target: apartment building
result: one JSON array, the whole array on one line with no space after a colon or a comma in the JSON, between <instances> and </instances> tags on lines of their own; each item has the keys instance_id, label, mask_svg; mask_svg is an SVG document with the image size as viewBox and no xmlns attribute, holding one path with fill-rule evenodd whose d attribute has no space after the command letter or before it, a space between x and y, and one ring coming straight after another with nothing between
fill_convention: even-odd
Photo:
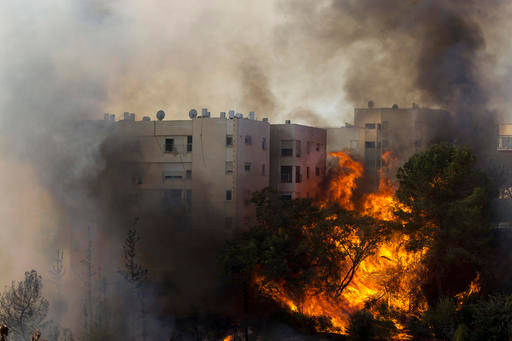
<instances>
[{"instance_id":1,"label":"apartment building","mask_svg":"<svg viewBox=\"0 0 512 341\"><path fill-rule=\"evenodd\" d=\"M209 112L203 108L203 115L186 120L165 120L153 121L146 119L136 122L132 116L116 122L117 130L122 135L131 137L130 148L134 153L124 153L128 156L125 161L137 166L131 168L135 197L145 204L159 207L162 212L168 212L175 219L184 219L180 223L185 226L201 224L214 225L223 225L228 229L235 229L248 225L254 218L254 209L248 202L252 192L269 186L269 154L270 126L268 122L244 118L240 115L228 115L223 113L218 117L211 117Z\"/></svg>"},{"instance_id":2,"label":"apartment building","mask_svg":"<svg viewBox=\"0 0 512 341\"><path fill-rule=\"evenodd\" d=\"M350 124L346 123L345 127L330 127L326 129L326 138L327 166L328 168L336 166L337 163L330 153L343 151L348 153L360 161L363 161L360 157L360 142L361 138L360 133L361 129Z\"/></svg>"},{"instance_id":3,"label":"apartment building","mask_svg":"<svg viewBox=\"0 0 512 341\"><path fill-rule=\"evenodd\" d=\"M270 127L270 185L281 194L282 198L292 199L299 198L313 198L318 194L320 182L322 181L325 174L326 160L326 129L294 124L287 120L285 124L272 124Z\"/></svg>"},{"instance_id":4,"label":"apartment building","mask_svg":"<svg viewBox=\"0 0 512 341\"><path fill-rule=\"evenodd\" d=\"M354 108L354 124L339 128L327 128L327 151L346 150L358 159L363 162L366 170L369 175L377 180L378 171L382 166L383 161L381 157L384 152L389 151L400 161L405 161L416 152L422 150L432 143L451 140L452 118L448 111L436 109L422 108L413 103L411 108L399 108L396 104L389 108L384 107L376 108L371 100L366 108Z\"/></svg>"}]
</instances>

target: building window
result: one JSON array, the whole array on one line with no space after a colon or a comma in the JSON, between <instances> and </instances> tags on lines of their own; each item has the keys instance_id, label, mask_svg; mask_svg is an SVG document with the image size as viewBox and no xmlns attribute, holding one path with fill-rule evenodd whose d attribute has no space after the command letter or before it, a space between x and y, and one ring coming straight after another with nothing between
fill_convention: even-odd
<instances>
[{"instance_id":1,"label":"building window","mask_svg":"<svg viewBox=\"0 0 512 341\"><path fill-rule=\"evenodd\" d=\"M282 148L281 151L281 156L284 157L292 156L293 153L293 149L291 148Z\"/></svg>"},{"instance_id":2,"label":"building window","mask_svg":"<svg viewBox=\"0 0 512 341\"><path fill-rule=\"evenodd\" d=\"M292 193L281 193L280 196L281 200L292 200Z\"/></svg>"},{"instance_id":3,"label":"building window","mask_svg":"<svg viewBox=\"0 0 512 341\"><path fill-rule=\"evenodd\" d=\"M297 183L301 183L302 179L301 172L301 168L300 166L296 166L296 171L295 182Z\"/></svg>"},{"instance_id":4,"label":"building window","mask_svg":"<svg viewBox=\"0 0 512 341\"><path fill-rule=\"evenodd\" d=\"M231 190L227 190L226 193L226 200L228 200L228 201L232 200L232 192Z\"/></svg>"},{"instance_id":5,"label":"building window","mask_svg":"<svg viewBox=\"0 0 512 341\"><path fill-rule=\"evenodd\" d=\"M316 176L320 176L320 169L321 168L317 167L315 169L315 174Z\"/></svg>"},{"instance_id":6,"label":"building window","mask_svg":"<svg viewBox=\"0 0 512 341\"><path fill-rule=\"evenodd\" d=\"M163 172L163 181L176 179L181 179L183 178L183 174L182 171L167 171Z\"/></svg>"},{"instance_id":7,"label":"building window","mask_svg":"<svg viewBox=\"0 0 512 341\"><path fill-rule=\"evenodd\" d=\"M300 157L301 155L301 142L300 140L296 140L296 157Z\"/></svg>"},{"instance_id":8,"label":"building window","mask_svg":"<svg viewBox=\"0 0 512 341\"><path fill-rule=\"evenodd\" d=\"M227 135L226 138L226 146L232 146L233 144L233 139L232 135Z\"/></svg>"},{"instance_id":9,"label":"building window","mask_svg":"<svg viewBox=\"0 0 512 341\"><path fill-rule=\"evenodd\" d=\"M189 204L191 204L192 200L192 190L189 189L185 191L185 201Z\"/></svg>"},{"instance_id":10,"label":"building window","mask_svg":"<svg viewBox=\"0 0 512 341\"><path fill-rule=\"evenodd\" d=\"M174 143L174 139L172 138L166 138L165 141L165 152L167 152L167 153L175 151Z\"/></svg>"},{"instance_id":11,"label":"building window","mask_svg":"<svg viewBox=\"0 0 512 341\"><path fill-rule=\"evenodd\" d=\"M316 151L320 151L320 144L316 144Z\"/></svg>"},{"instance_id":12,"label":"building window","mask_svg":"<svg viewBox=\"0 0 512 341\"><path fill-rule=\"evenodd\" d=\"M375 148L375 142L373 141L365 141L365 148Z\"/></svg>"},{"instance_id":13,"label":"building window","mask_svg":"<svg viewBox=\"0 0 512 341\"><path fill-rule=\"evenodd\" d=\"M192 140L193 142L192 136L187 136L187 152L191 152L192 150Z\"/></svg>"},{"instance_id":14,"label":"building window","mask_svg":"<svg viewBox=\"0 0 512 341\"><path fill-rule=\"evenodd\" d=\"M252 137L250 135L246 135L245 138L245 144L247 145L251 145L252 143Z\"/></svg>"},{"instance_id":15,"label":"building window","mask_svg":"<svg viewBox=\"0 0 512 341\"><path fill-rule=\"evenodd\" d=\"M165 190L164 193L164 203L167 207L168 206L181 202L182 198L182 190L180 189L171 189L169 190Z\"/></svg>"},{"instance_id":16,"label":"building window","mask_svg":"<svg viewBox=\"0 0 512 341\"><path fill-rule=\"evenodd\" d=\"M308 167L310 166L306 167L306 178L309 179L310 175L310 167Z\"/></svg>"},{"instance_id":17,"label":"building window","mask_svg":"<svg viewBox=\"0 0 512 341\"><path fill-rule=\"evenodd\" d=\"M512 150L512 136L499 136L498 146L498 150Z\"/></svg>"},{"instance_id":18,"label":"building window","mask_svg":"<svg viewBox=\"0 0 512 341\"><path fill-rule=\"evenodd\" d=\"M266 170L265 164L262 164L261 171L261 175L264 176L265 176Z\"/></svg>"},{"instance_id":19,"label":"building window","mask_svg":"<svg viewBox=\"0 0 512 341\"><path fill-rule=\"evenodd\" d=\"M244 169L246 172L250 172L251 170L251 164L250 162L246 162L244 165Z\"/></svg>"},{"instance_id":20,"label":"building window","mask_svg":"<svg viewBox=\"0 0 512 341\"><path fill-rule=\"evenodd\" d=\"M225 168L226 174L232 174L233 172L233 162L231 161L226 161L225 164Z\"/></svg>"},{"instance_id":21,"label":"building window","mask_svg":"<svg viewBox=\"0 0 512 341\"><path fill-rule=\"evenodd\" d=\"M365 169L372 170L378 169L377 168L376 162L375 160L367 159L364 161L364 165Z\"/></svg>"},{"instance_id":22,"label":"building window","mask_svg":"<svg viewBox=\"0 0 512 341\"><path fill-rule=\"evenodd\" d=\"M233 225L233 218L231 217L225 217L225 228L228 229L232 229Z\"/></svg>"},{"instance_id":23,"label":"building window","mask_svg":"<svg viewBox=\"0 0 512 341\"><path fill-rule=\"evenodd\" d=\"M374 123L366 123L365 125L365 129L374 129L376 128L376 124Z\"/></svg>"},{"instance_id":24,"label":"building window","mask_svg":"<svg viewBox=\"0 0 512 341\"><path fill-rule=\"evenodd\" d=\"M139 185L143 183L142 176L138 175L133 175L132 178L132 184L137 185Z\"/></svg>"},{"instance_id":25,"label":"building window","mask_svg":"<svg viewBox=\"0 0 512 341\"><path fill-rule=\"evenodd\" d=\"M192 177L192 170L186 170L186 177L187 179L191 179Z\"/></svg>"},{"instance_id":26,"label":"building window","mask_svg":"<svg viewBox=\"0 0 512 341\"><path fill-rule=\"evenodd\" d=\"M293 155L293 140L281 140L281 156L284 157L288 157Z\"/></svg>"},{"instance_id":27,"label":"building window","mask_svg":"<svg viewBox=\"0 0 512 341\"><path fill-rule=\"evenodd\" d=\"M243 221L244 221L244 225L247 226L251 225L250 224L250 220L251 222L250 216L244 216Z\"/></svg>"},{"instance_id":28,"label":"building window","mask_svg":"<svg viewBox=\"0 0 512 341\"><path fill-rule=\"evenodd\" d=\"M264 137L263 136L261 141L262 145L262 150L266 150L267 146L266 145L266 138Z\"/></svg>"},{"instance_id":29,"label":"building window","mask_svg":"<svg viewBox=\"0 0 512 341\"><path fill-rule=\"evenodd\" d=\"M281 166L281 183L290 183L292 182L292 178L293 166Z\"/></svg>"}]
</instances>

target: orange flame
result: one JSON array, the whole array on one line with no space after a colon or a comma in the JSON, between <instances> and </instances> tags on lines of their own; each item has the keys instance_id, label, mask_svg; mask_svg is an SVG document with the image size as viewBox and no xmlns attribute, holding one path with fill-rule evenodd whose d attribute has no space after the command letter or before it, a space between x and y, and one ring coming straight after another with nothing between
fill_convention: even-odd
<instances>
[{"instance_id":1,"label":"orange flame","mask_svg":"<svg viewBox=\"0 0 512 341\"><path fill-rule=\"evenodd\" d=\"M468 288L468 289L462 292L455 295L455 298L459 307L462 306L464 299L475 293L479 293L480 291L480 285L479 283L480 279L480 275L481 274L477 273L475 278L473 279Z\"/></svg>"},{"instance_id":2,"label":"orange flame","mask_svg":"<svg viewBox=\"0 0 512 341\"><path fill-rule=\"evenodd\" d=\"M357 179L361 177L364 169L361 163L354 161L346 152L333 152L328 155L330 155L337 158L339 166L336 176L332 179L332 183L328 190L328 196L330 200L338 202L342 207L348 210L354 210L354 205L352 201L352 195L357 185L356 183Z\"/></svg>"},{"instance_id":3,"label":"orange flame","mask_svg":"<svg viewBox=\"0 0 512 341\"><path fill-rule=\"evenodd\" d=\"M301 302L289 296L278 283L265 283L264 278L256 276L255 283L266 294L292 311L312 316L329 318L333 326L331 332L344 333L348 326L350 314L362 309L369 300L379 300L385 302L389 309L410 313L423 311L427 309L426 301L415 302L412 294L418 285L417 274L426 249L415 252L406 251L405 244L408 238L403 234L395 232L389 240L380 244L375 253L364 260L360 265L352 281L339 298L334 299L327 293L318 294L318 290L309 289ZM327 193L327 201L339 203L346 210L358 210L360 214L370 216L376 219L387 221L393 221L397 219L394 213L397 208L408 210L399 204L394 196L394 189L390 181L384 176L384 172L380 172L380 183L377 192L368 194L364 197L359 205L354 204L353 193L357 186L357 180L362 176L364 168L361 163L354 160L345 152L329 153L338 159L339 167L330 183ZM382 155L385 166L389 165L393 158L390 152ZM403 328L398 321L394 321L399 330ZM400 334L399 339L407 336Z\"/></svg>"}]
</instances>

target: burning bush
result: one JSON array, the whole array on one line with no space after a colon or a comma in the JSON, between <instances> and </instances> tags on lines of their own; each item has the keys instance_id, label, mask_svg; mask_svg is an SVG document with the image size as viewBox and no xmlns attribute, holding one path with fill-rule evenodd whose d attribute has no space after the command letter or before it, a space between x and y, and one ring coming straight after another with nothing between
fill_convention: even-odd
<instances>
[{"instance_id":1,"label":"burning bush","mask_svg":"<svg viewBox=\"0 0 512 341\"><path fill-rule=\"evenodd\" d=\"M253 284L260 294L270 297L285 308L308 316L328 318L333 327L325 327L329 332L346 333L352 315L351 331L360 322L369 323L376 328L389 319L399 332L394 338L407 338L407 326L412 321L421 321L428 305L435 306L439 297L464 298L471 294L470 284L485 263L490 231L488 208L492 194L486 176L474 169L475 158L470 150L446 144L440 144L414 156L398 170L399 185L396 198L394 186L382 173L378 191L364 195L358 200L353 199L357 181L364 173L363 167L344 153L333 153L339 159L339 167L329 175L330 183L322 202L302 199L283 201L268 189L255 195L258 223L248 232L228 245L224 253L223 264L227 273L241 275L245 284ZM432 326L427 323L426 333L432 333ZM384 154L384 162L390 162L389 154Z\"/></svg>"}]
</instances>

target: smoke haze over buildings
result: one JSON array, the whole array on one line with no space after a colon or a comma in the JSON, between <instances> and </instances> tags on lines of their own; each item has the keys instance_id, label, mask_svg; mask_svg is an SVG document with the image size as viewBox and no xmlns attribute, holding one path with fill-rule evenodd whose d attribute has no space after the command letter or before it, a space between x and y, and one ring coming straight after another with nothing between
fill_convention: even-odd
<instances>
[{"instance_id":1,"label":"smoke haze over buildings","mask_svg":"<svg viewBox=\"0 0 512 341\"><path fill-rule=\"evenodd\" d=\"M111 194L119 183L115 171L119 165L118 152L123 146L115 144L105 148L108 132L80 123L85 119L101 119L104 112L120 113L126 111L153 117L157 109L165 109L168 119L185 119L189 108L208 107L213 113L234 109L240 112L256 111L258 118L269 116L274 123L290 119L303 123L318 125L339 125L351 120L353 106L363 106L370 98L379 106L409 106L413 101L423 106L441 107L454 113L460 132L459 140L467 144L482 124L500 118L510 121L512 62L512 47L508 43L512 6L506 1L329 0L321 1L274 0L255 2L250 1L106 0L83 1L50 0L42 2L15 0L0 3L0 37L3 43L0 68L0 138L2 206L0 210L4 233L0 255L4 285L33 266L44 273L50 256L57 247L63 247L68 229L81 232L85 241L90 227L108 241L119 241L107 256L115 255L120 249L126 226L134 218L121 213L122 199ZM199 237L191 249L170 251L177 257L202 252L204 245Z\"/></svg>"}]
</instances>

